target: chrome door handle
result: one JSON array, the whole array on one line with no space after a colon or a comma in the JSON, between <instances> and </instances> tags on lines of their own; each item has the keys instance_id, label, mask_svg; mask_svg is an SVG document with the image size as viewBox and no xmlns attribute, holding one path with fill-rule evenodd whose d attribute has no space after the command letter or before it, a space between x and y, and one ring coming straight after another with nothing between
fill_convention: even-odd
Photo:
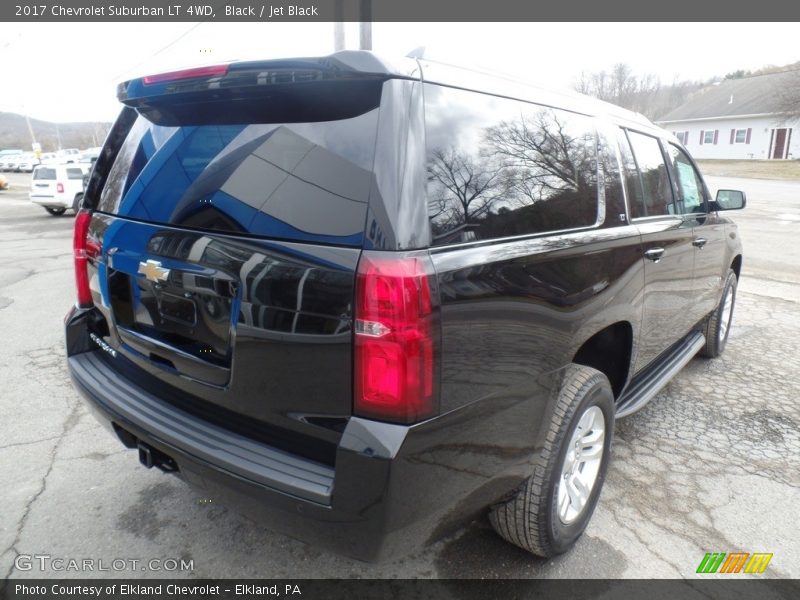
<instances>
[{"instance_id":1,"label":"chrome door handle","mask_svg":"<svg viewBox=\"0 0 800 600\"><path fill-rule=\"evenodd\" d=\"M701 249L707 244L708 240L704 238L696 238L692 243L692 245L700 249Z\"/></svg>"},{"instance_id":2,"label":"chrome door handle","mask_svg":"<svg viewBox=\"0 0 800 600\"><path fill-rule=\"evenodd\" d=\"M657 263L663 256L665 252L665 248L652 248L644 252L644 256L650 260Z\"/></svg>"}]
</instances>

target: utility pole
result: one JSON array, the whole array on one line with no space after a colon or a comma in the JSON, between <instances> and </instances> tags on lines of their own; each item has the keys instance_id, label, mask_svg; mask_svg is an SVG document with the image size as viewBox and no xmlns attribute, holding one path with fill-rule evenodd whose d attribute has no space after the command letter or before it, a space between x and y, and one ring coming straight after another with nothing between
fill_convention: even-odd
<instances>
[{"instance_id":1,"label":"utility pole","mask_svg":"<svg viewBox=\"0 0 800 600\"><path fill-rule=\"evenodd\" d=\"M360 49L365 50L372 50L372 29L371 0L360 0Z\"/></svg>"},{"instance_id":2,"label":"utility pole","mask_svg":"<svg viewBox=\"0 0 800 600\"><path fill-rule=\"evenodd\" d=\"M358 0L359 38L359 48L363 50L372 50L372 0ZM344 0L334 0L334 50L338 52L346 48L344 16Z\"/></svg>"},{"instance_id":3,"label":"utility pole","mask_svg":"<svg viewBox=\"0 0 800 600\"><path fill-rule=\"evenodd\" d=\"M345 40L344 17L343 0L334 0L334 51L338 52L345 49Z\"/></svg>"},{"instance_id":4,"label":"utility pole","mask_svg":"<svg viewBox=\"0 0 800 600\"><path fill-rule=\"evenodd\" d=\"M30 136L31 140L32 148L35 146L36 142L31 122L26 110L25 117Z\"/></svg>"}]
</instances>

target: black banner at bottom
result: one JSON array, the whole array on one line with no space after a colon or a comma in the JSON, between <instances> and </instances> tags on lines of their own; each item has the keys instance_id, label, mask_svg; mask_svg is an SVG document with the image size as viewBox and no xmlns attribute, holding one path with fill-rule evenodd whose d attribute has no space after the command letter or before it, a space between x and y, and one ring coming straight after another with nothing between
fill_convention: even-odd
<instances>
[{"instance_id":1,"label":"black banner at bottom","mask_svg":"<svg viewBox=\"0 0 800 600\"><path fill-rule=\"evenodd\" d=\"M601 599L692 600L723 600L744 599L765 600L795 600L800 597L800 581L790 580L729 578L677 580L468 580L445 579L435 580L333 580L329 579L201 580L184 579L138 580L88 579L36 580L10 579L2 582L2 597L11 600L35 599L68 600L95 598L106 600L169 600L274 598L312 600L444 599L506 600L543 598L565 600Z\"/></svg>"}]
</instances>

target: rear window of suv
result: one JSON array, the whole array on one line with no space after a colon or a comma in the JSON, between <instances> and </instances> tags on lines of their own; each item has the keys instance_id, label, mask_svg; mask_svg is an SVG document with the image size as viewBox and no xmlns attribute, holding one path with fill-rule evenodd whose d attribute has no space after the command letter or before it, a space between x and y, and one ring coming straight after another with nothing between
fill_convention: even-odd
<instances>
[{"instance_id":1,"label":"rear window of suv","mask_svg":"<svg viewBox=\"0 0 800 600\"><path fill-rule=\"evenodd\" d=\"M53 168L37 168L34 173L33 178L35 180L56 180L56 170Z\"/></svg>"},{"instance_id":2,"label":"rear window of suv","mask_svg":"<svg viewBox=\"0 0 800 600\"><path fill-rule=\"evenodd\" d=\"M362 244L369 194L373 179L372 170L379 109L376 104L358 115L340 119L303 122L270 123L269 98L264 98L263 118L256 122L230 123L233 106L219 106L222 121L214 122L208 111L193 125L190 115L177 126L157 124L139 116L121 146L97 205L99 211L149 221L196 229L258 235L272 238L358 246ZM314 102L323 100L310 93L302 109L304 117L313 116ZM331 118L330 94L320 118ZM287 117L287 107L282 105L276 114Z\"/></svg>"}]
</instances>

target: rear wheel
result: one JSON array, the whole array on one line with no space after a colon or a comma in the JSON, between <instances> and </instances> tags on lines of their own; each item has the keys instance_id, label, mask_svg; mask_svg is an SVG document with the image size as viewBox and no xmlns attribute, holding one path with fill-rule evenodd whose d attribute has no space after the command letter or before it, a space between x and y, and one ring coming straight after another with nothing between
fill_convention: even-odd
<instances>
[{"instance_id":1,"label":"rear wheel","mask_svg":"<svg viewBox=\"0 0 800 600\"><path fill-rule=\"evenodd\" d=\"M738 279L734 271L729 268L719 305L708 319L705 330L706 346L700 351L700 355L709 358L715 358L721 355L725 348L730 331L735 302Z\"/></svg>"},{"instance_id":2,"label":"rear wheel","mask_svg":"<svg viewBox=\"0 0 800 600\"><path fill-rule=\"evenodd\" d=\"M62 215L66 212L66 208L56 207L45 207L45 209L50 215L54 216L58 216Z\"/></svg>"},{"instance_id":3,"label":"rear wheel","mask_svg":"<svg viewBox=\"0 0 800 600\"><path fill-rule=\"evenodd\" d=\"M514 544L536 555L548 557L567 551L585 530L597 503L607 470L613 433L615 409L613 392L606 376L595 368L572 364L567 370L555 409L545 437L544 446L534 462L533 474L510 500L491 508L490 521L499 535Z\"/></svg>"}]
</instances>

